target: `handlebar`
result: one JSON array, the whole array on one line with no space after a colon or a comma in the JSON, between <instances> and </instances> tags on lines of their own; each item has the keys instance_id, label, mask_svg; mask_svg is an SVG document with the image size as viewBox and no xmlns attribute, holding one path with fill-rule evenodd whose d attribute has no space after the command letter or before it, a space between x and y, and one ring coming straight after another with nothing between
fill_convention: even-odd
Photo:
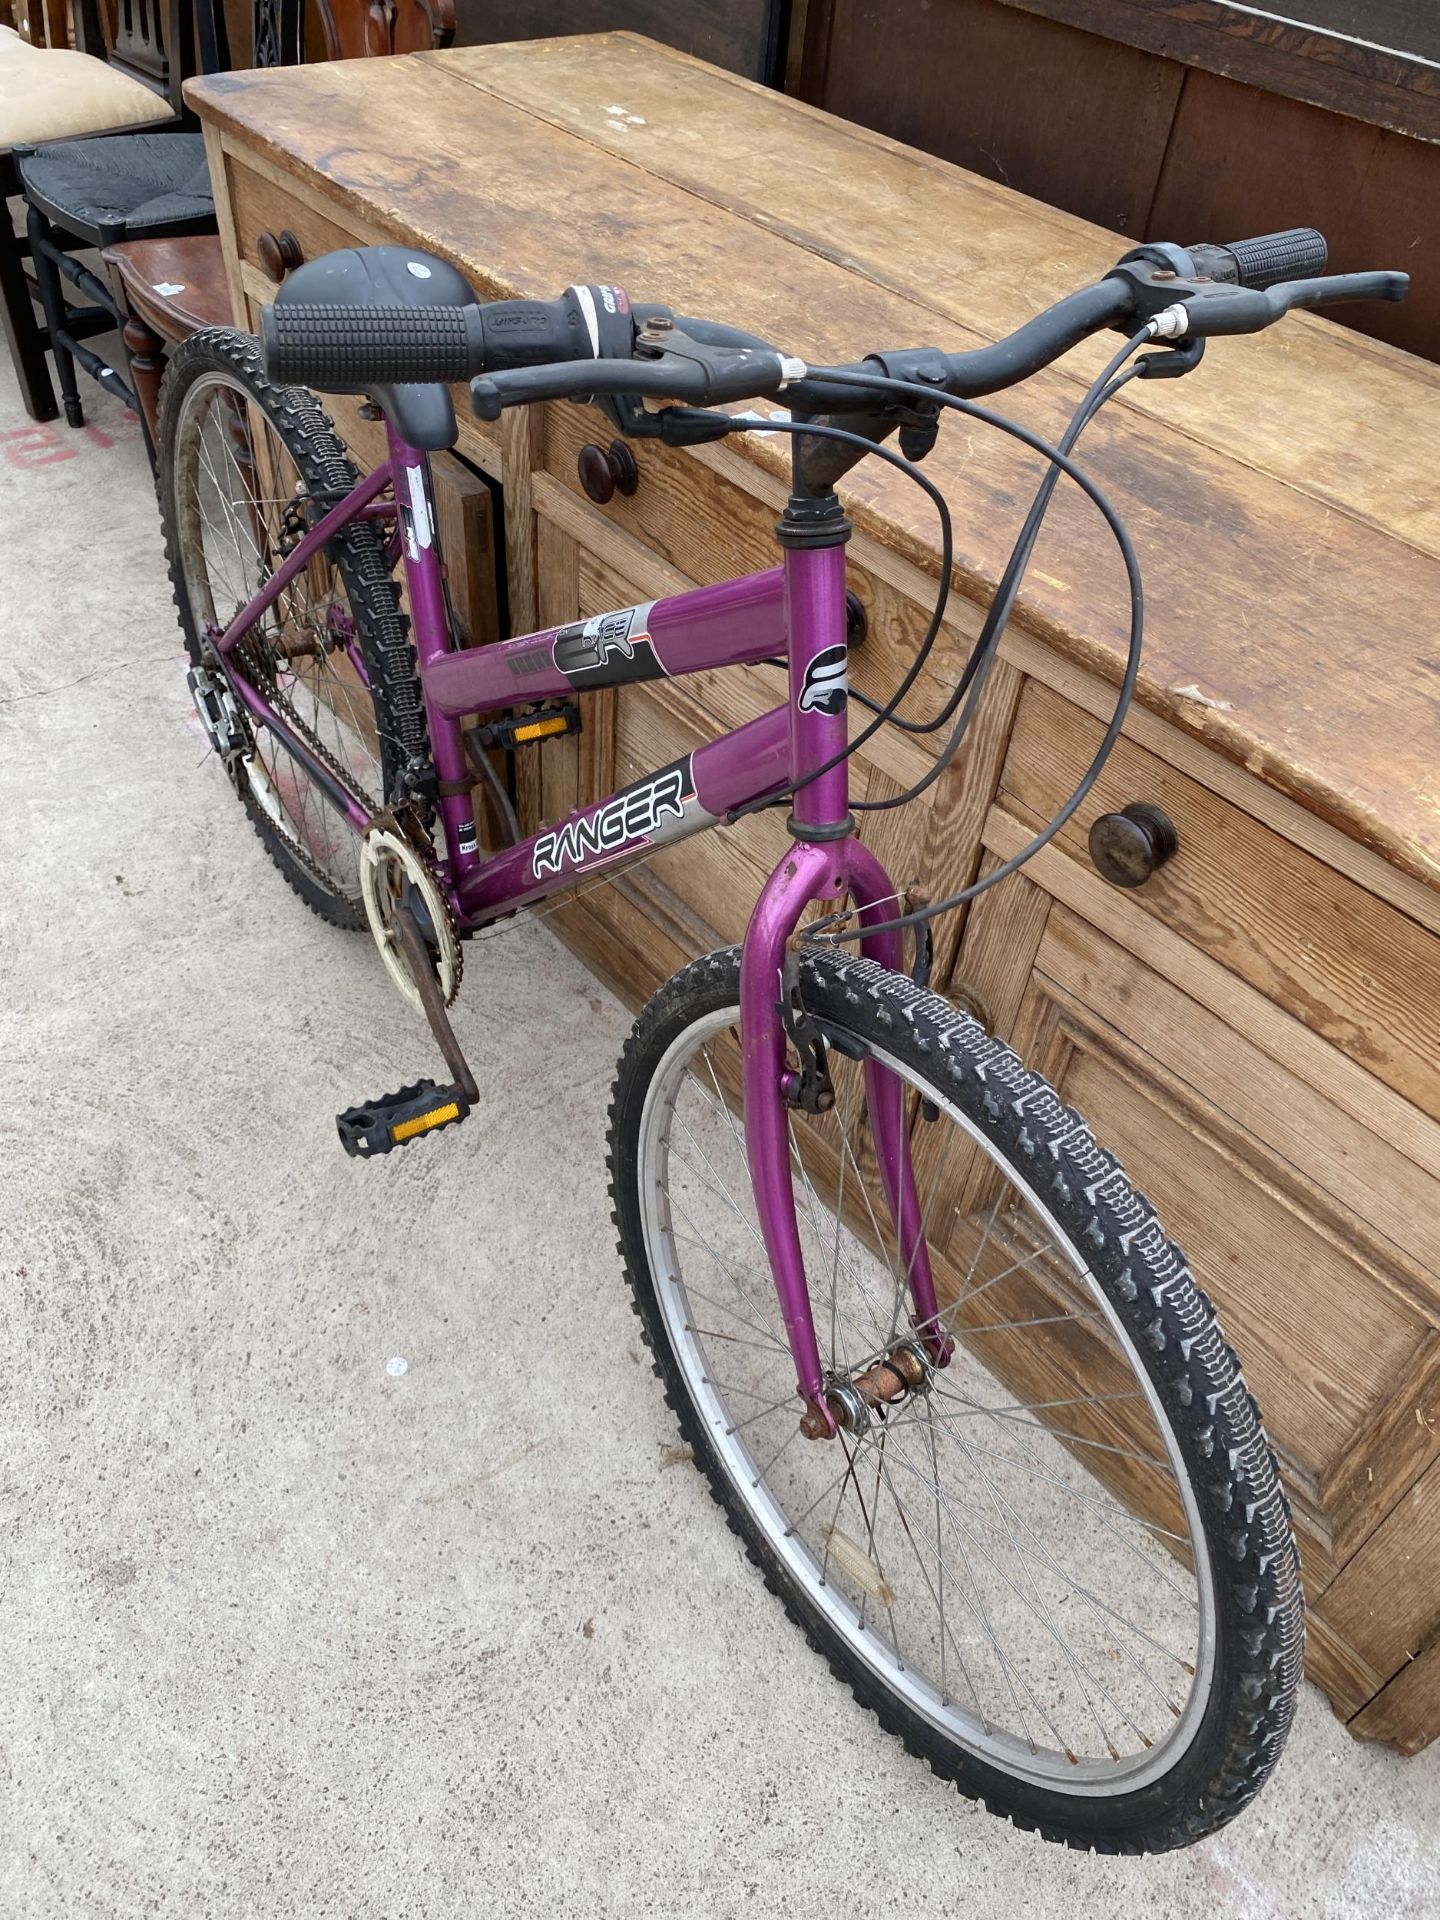
<instances>
[{"instance_id":1,"label":"handlebar","mask_svg":"<svg viewBox=\"0 0 1440 1920\"><path fill-rule=\"evenodd\" d=\"M887 375L972 400L1026 380L1093 333L1110 327L1132 333L1142 327L1158 340L1260 331L1291 309L1349 300L1404 297L1409 277L1397 272L1321 276L1327 255L1322 235L1306 228L1220 246L1156 244L1134 249L1100 280L1062 299L998 343L953 356L929 349L874 353L851 366L814 370L761 339L711 321L678 319L663 307L633 308L624 290L613 286L570 287L558 300L403 306L333 305L278 298L259 317L266 372L276 381L301 381L329 391L364 391L379 384L470 380L476 414L493 421L505 407L558 398L614 398L607 409L622 427L642 421L641 399L667 400L702 407L783 394L797 414L854 413L865 406L845 374Z\"/></svg>"}]
</instances>

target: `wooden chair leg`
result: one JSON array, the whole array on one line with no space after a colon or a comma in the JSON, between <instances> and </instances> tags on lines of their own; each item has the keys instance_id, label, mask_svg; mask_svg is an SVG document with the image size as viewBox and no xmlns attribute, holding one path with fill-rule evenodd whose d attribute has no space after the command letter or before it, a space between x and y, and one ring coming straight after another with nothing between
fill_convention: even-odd
<instances>
[{"instance_id":1,"label":"wooden chair leg","mask_svg":"<svg viewBox=\"0 0 1440 1920\"><path fill-rule=\"evenodd\" d=\"M47 421L56 417L58 409L45 358L45 339L36 319L31 289L24 268L25 249L13 228L9 206L3 198L4 178L0 173L0 312L6 341L16 374L22 404L32 420Z\"/></svg>"},{"instance_id":2,"label":"wooden chair leg","mask_svg":"<svg viewBox=\"0 0 1440 1920\"><path fill-rule=\"evenodd\" d=\"M158 444L158 409L160 388L165 366L165 340L136 315L130 312L125 321L121 336L128 358L132 384L138 401L152 467L155 463Z\"/></svg>"},{"instance_id":3,"label":"wooden chair leg","mask_svg":"<svg viewBox=\"0 0 1440 1920\"><path fill-rule=\"evenodd\" d=\"M66 418L69 425L76 428L85 425L72 354L60 339L66 330L65 297L59 271L46 250L46 242L52 244L49 221L32 205L27 208L27 226L30 239L32 264L39 290Z\"/></svg>"}]
</instances>

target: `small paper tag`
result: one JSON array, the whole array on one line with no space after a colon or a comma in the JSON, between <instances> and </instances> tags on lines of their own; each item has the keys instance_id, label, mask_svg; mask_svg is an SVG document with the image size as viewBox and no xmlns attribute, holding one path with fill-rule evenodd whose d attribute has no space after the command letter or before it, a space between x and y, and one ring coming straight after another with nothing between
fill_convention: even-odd
<instances>
[{"instance_id":1,"label":"small paper tag","mask_svg":"<svg viewBox=\"0 0 1440 1920\"><path fill-rule=\"evenodd\" d=\"M407 469L411 509L411 522L414 538L419 548L426 549L432 545L433 534L423 474L419 467L413 466Z\"/></svg>"}]
</instances>

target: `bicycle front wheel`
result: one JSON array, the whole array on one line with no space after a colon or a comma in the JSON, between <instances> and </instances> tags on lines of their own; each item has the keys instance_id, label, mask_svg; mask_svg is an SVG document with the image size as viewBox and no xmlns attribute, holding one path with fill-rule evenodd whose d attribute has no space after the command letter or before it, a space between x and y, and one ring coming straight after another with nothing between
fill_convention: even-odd
<instances>
[{"instance_id":1,"label":"bicycle front wheel","mask_svg":"<svg viewBox=\"0 0 1440 1920\"><path fill-rule=\"evenodd\" d=\"M826 1117L793 1116L790 1154L814 1320L831 1386L884 1377L888 1392L827 1443L801 1434L793 1368L754 1211L739 1119L738 951L706 956L673 978L646 1008L623 1054L612 1112L610 1164L620 1247L658 1375L712 1490L768 1582L832 1668L906 1745L969 1795L1052 1839L1105 1851L1152 1851L1190 1843L1235 1815L1274 1768L1292 1716L1303 1651L1298 1565L1286 1504L1257 1412L1210 1305L1150 1208L1072 1110L1009 1050L940 999L860 958L811 954L802 972L804 1002L829 1040L836 1104ZM947 1366L925 1364L867 1129L862 1062L871 1060L905 1084L924 1235L955 1351Z\"/></svg>"}]
</instances>

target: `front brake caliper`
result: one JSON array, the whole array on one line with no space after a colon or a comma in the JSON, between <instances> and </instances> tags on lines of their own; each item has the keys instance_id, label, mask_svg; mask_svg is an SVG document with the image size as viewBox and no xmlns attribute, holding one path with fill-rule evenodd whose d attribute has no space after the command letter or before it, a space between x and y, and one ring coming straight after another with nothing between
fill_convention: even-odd
<instances>
[{"instance_id":1,"label":"front brake caliper","mask_svg":"<svg viewBox=\"0 0 1440 1920\"><path fill-rule=\"evenodd\" d=\"M798 1062L798 1071L787 1072L783 1089L787 1104L811 1113L823 1113L833 1109L835 1096L829 1072L826 1046L818 1026L803 1005L800 987L798 956L792 948L787 953L782 972L782 996L779 1008L786 1034Z\"/></svg>"}]
</instances>

